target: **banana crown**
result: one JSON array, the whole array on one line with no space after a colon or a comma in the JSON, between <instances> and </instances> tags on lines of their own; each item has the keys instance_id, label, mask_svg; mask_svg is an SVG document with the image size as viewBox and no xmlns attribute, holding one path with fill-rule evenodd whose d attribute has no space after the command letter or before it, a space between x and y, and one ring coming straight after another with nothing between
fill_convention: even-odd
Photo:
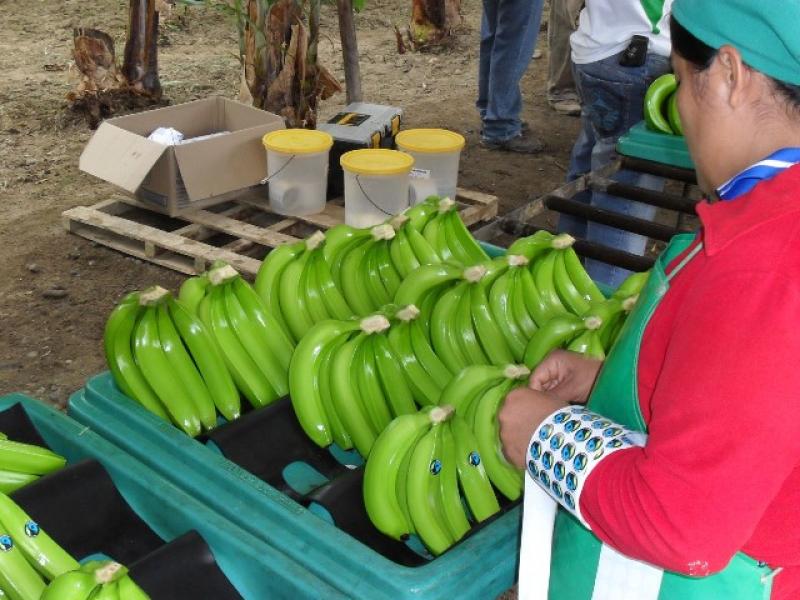
<instances>
[{"instance_id":1,"label":"banana crown","mask_svg":"<svg viewBox=\"0 0 800 600\"><path fill-rule=\"evenodd\" d=\"M442 406L436 406L429 412L429 416L431 423L438 424L448 421L455 415L455 408L451 405L446 405Z\"/></svg>"},{"instance_id":2,"label":"banana crown","mask_svg":"<svg viewBox=\"0 0 800 600\"><path fill-rule=\"evenodd\" d=\"M474 265L464 270L463 275L463 279L471 283L476 283L482 279L486 275L488 271L486 265Z\"/></svg>"},{"instance_id":3,"label":"banana crown","mask_svg":"<svg viewBox=\"0 0 800 600\"><path fill-rule=\"evenodd\" d=\"M603 323L603 319L598 316L592 315L585 318L584 321L585 328L590 331L599 329Z\"/></svg>"},{"instance_id":4,"label":"banana crown","mask_svg":"<svg viewBox=\"0 0 800 600\"><path fill-rule=\"evenodd\" d=\"M630 312L633 308L638 300L640 294L635 294L637 295L630 296L624 299L622 303L622 307L625 312Z\"/></svg>"},{"instance_id":5,"label":"banana crown","mask_svg":"<svg viewBox=\"0 0 800 600\"><path fill-rule=\"evenodd\" d=\"M575 238L568 234L564 233L558 235L554 237L551 243L553 248L559 250L563 250L572 246L576 242Z\"/></svg>"},{"instance_id":6,"label":"banana crown","mask_svg":"<svg viewBox=\"0 0 800 600\"><path fill-rule=\"evenodd\" d=\"M523 365L507 365L504 369L504 376L509 379L520 379L526 377L531 373L527 366Z\"/></svg>"},{"instance_id":7,"label":"banana crown","mask_svg":"<svg viewBox=\"0 0 800 600\"><path fill-rule=\"evenodd\" d=\"M506 258L507 262L510 267L516 267L527 266L529 262L528 258L522 255L517 255L513 254L511 255L507 255Z\"/></svg>"},{"instance_id":8,"label":"banana crown","mask_svg":"<svg viewBox=\"0 0 800 600\"><path fill-rule=\"evenodd\" d=\"M388 329L391 325L389 320L385 315L377 314L365 318L360 321L360 327L363 333L370 334L379 333Z\"/></svg>"},{"instance_id":9,"label":"banana crown","mask_svg":"<svg viewBox=\"0 0 800 600\"><path fill-rule=\"evenodd\" d=\"M447 212L455 206L455 202L451 199L449 197L445 197L439 201L438 208L438 212L443 213Z\"/></svg>"},{"instance_id":10,"label":"banana crown","mask_svg":"<svg viewBox=\"0 0 800 600\"><path fill-rule=\"evenodd\" d=\"M153 306L159 304L164 298L170 294L170 292L164 288L158 285L151 287L144 291L139 296L139 304L142 306Z\"/></svg>"},{"instance_id":11,"label":"banana crown","mask_svg":"<svg viewBox=\"0 0 800 600\"><path fill-rule=\"evenodd\" d=\"M325 235L321 231L317 230L310 236L305 240L306 244L306 250L309 251L316 249L317 247L325 241Z\"/></svg>"},{"instance_id":12,"label":"banana crown","mask_svg":"<svg viewBox=\"0 0 800 600\"><path fill-rule=\"evenodd\" d=\"M224 265L213 269L208 272L208 279L213 286L221 285L239 276L238 271L230 265L226 264Z\"/></svg>"},{"instance_id":13,"label":"banana crown","mask_svg":"<svg viewBox=\"0 0 800 600\"><path fill-rule=\"evenodd\" d=\"M410 304L396 312L395 317L401 321L406 322L414 320L419 317L421 313L420 309L414 304Z\"/></svg>"},{"instance_id":14,"label":"banana crown","mask_svg":"<svg viewBox=\"0 0 800 600\"><path fill-rule=\"evenodd\" d=\"M373 237L375 241L387 240L392 240L395 236L395 228L389 223L384 223L374 227L370 230Z\"/></svg>"},{"instance_id":15,"label":"banana crown","mask_svg":"<svg viewBox=\"0 0 800 600\"><path fill-rule=\"evenodd\" d=\"M395 230L400 229L404 224L410 220L410 217L403 213L400 213L391 218L387 223L392 226Z\"/></svg>"}]
</instances>

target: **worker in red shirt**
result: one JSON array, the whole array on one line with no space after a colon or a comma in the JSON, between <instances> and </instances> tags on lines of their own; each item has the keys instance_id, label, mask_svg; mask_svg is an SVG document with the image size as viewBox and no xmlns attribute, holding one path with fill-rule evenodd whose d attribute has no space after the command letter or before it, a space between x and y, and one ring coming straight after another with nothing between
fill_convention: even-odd
<instances>
[{"instance_id":1,"label":"worker in red shirt","mask_svg":"<svg viewBox=\"0 0 800 600\"><path fill-rule=\"evenodd\" d=\"M520 598L563 600L784 600L800 598L800 228L800 0L675 0L672 13L673 66L679 81L678 106L700 185L709 197L697 209L702 226L698 234L677 236L658 260L617 344L603 363L563 351L554 352L533 371L529 386L510 393L498 417L505 456L527 471L520 570ZM554 528L543 527L549 508L558 505Z\"/></svg>"}]
</instances>

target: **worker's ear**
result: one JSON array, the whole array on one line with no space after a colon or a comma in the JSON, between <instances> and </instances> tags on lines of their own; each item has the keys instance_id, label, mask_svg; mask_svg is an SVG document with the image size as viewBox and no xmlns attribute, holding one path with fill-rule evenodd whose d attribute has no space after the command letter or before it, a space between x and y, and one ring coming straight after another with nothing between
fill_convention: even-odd
<instances>
[{"instance_id":1,"label":"worker's ear","mask_svg":"<svg viewBox=\"0 0 800 600\"><path fill-rule=\"evenodd\" d=\"M731 109L736 109L751 101L753 92L752 87L755 83L754 73L744 62L738 50L732 46L726 45L720 48L714 60L712 68L717 89Z\"/></svg>"}]
</instances>

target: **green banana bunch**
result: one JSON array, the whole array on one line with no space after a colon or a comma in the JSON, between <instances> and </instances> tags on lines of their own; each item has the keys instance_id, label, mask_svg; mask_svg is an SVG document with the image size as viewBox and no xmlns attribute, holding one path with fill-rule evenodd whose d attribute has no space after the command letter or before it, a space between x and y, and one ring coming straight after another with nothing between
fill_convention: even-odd
<instances>
[{"instance_id":1,"label":"green banana bunch","mask_svg":"<svg viewBox=\"0 0 800 600\"><path fill-rule=\"evenodd\" d=\"M677 81L674 74L669 73L661 76L652 83L645 94L644 105L644 116L647 127L653 131L673 135L681 135L681 133L672 126L667 116L668 112L668 106L670 99L675 93L677 89Z\"/></svg>"},{"instance_id":2,"label":"green banana bunch","mask_svg":"<svg viewBox=\"0 0 800 600\"><path fill-rule=\"evenodd\" d=\"M511 381L525 380L531 372L525 365L508 364L503 366L487 365L476 365L470 366L460 371L443 390L439 400L440 406L453 406L457 414L465 417L468 413L472 404L484 395L488 389L495 387L504 382Z\"/></svg>"},{"instance_id":3,"label":"green banana bunch","mask_svg":"<svg viewBox=\"0 0 800 600\"><path fill-rule=\"evenodd\" d=\"M437 215L439 211L439 206L442 199L439 196L433 195L427 198L423 201L405 210L403 213L409 220L412 227L419 232L422 232L429 221Z\"/></svg>"},{"instance_id":4,"label":"green banana bunch","mask_svg":"<svg viewBox=\"0 0 800 600\"><path fill-rule=\"evenodd\" d=\"M273 249L266 257L259 268L254 285L255 290L262 300L267 311L275 317L287 335L291 335L291 331L281 311L279 291L283 274L289 264L296 260L299 255L305 251L306 244L303 240L293 244L284 244Z\"/></svg>"},{"instance_id":5,"label":"green banana bunch","mask_svg":"<svg viewBox=\"0 0 800 600\"><path fill-rule=\"evenodd\" d=\"M622 282L612 295L615 298L624 299L638 295L642 290L646 284L650 273L650 270L642 272L634 273L632 274Z\"/></svg>"}]
</instances>

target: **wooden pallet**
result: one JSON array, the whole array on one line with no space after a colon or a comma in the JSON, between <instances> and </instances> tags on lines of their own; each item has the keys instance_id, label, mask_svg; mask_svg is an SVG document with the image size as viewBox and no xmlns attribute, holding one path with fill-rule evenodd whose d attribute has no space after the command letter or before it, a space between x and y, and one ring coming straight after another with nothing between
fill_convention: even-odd
<instances>
[{"instance_id":1,"label":"wooden pallet","mask_svg":"<svg viewBox=\"0 0 800 600\"><path fill-rule=\"evenodd\" d=\"M250 278L255 277L263 257L274 247L303 239L318 229L327 229L343 221L345 211L339 202L329 202L323 212L309 216L288 218L270 212L266 200L251 193L217 206L190 211L173 218L148 210L147 205L128 197L116 197L88 207L78 206L62 213L63 224L67 231L132 256L184 273L194 275L202 272L215 260L224 260ZM458 188L456 199L462 219L468 226L495 218L498 213L498 200L496 196Z\"/></svg>"}]
</instances>

